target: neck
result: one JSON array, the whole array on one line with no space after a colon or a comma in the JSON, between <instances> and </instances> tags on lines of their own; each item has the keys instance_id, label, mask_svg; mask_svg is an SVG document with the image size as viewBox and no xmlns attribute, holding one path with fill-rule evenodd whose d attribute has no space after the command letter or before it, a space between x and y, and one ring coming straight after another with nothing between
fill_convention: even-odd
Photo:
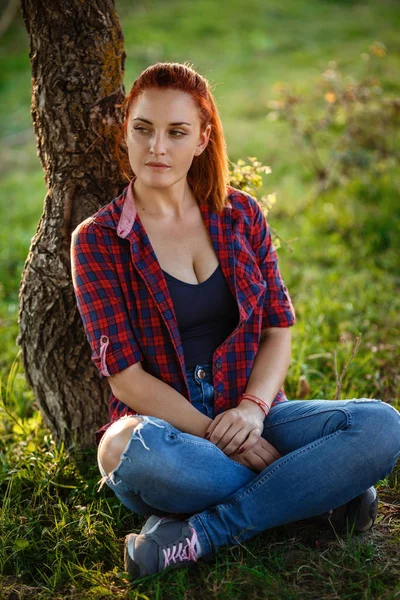
<instances>
[{"instance_id":1,"label":"neck","mask_svg":"<svg viewBox=\"0 0 400 600\"><path fill-rule=\"evenodd\" d=\"M181 218L196 204L196 200L186 179L184 179L168 187L150 187L135 179L132 189L136 207L139 213L144 213L149 216L156 218L171 218L176 219Z\"/></svg>"}]
</instances>

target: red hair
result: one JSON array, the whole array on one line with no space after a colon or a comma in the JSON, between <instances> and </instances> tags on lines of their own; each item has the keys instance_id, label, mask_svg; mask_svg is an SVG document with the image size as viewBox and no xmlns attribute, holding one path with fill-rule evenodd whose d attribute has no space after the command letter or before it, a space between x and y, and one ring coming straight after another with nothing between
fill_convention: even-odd
<instances>
[{"instance_id":1,"label":"red hair","mask_svg":"<svg viewBox=\"0 0 400 600\"><path fill-rule=\"evenodd\" d=\"M116 106L124 108L124 119L123 126L117 132L115 148L118 162L124 175L131 181L134 174L128 159L128 152L124 153L124 159L120 156L119 144L126 147L124 136L127 136L128 118L130 111L140 94L145 90L151 88L171 88L180 90L190 95L197 106L199 111L200 125L202 132L207 125L211 123L211 130L208 143L204 151L199 155L193 157L193 161L187 175L187 180L196 198L203 204L208 204L212 210L219 212L227 205L227 186L229 182L229 175L228 159L222 125L216 104L210 89L210 83L186 63L166 62L160 62L146 68L134 82L130 91L123 102Z\"/></svg>"}]
</instances>

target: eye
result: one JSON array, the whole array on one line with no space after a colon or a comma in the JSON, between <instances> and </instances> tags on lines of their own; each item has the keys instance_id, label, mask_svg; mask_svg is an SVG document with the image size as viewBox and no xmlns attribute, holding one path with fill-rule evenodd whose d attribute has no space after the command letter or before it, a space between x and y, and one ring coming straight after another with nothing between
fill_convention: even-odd
<instances>
[{"instance_id":1,"label":"eye","mask_svg":"<svg viewBox=\"0 0 400 600\"><path fill-rule=\"evenodd\" d=\"M174 135L174 137L178 137L182 136L187 135L186 132L178 130L171 130L172 135L173 133ZM134 127L134 129L142 132L148 132L148 129L144 127L138 126ZM177 135L174 134L179 134Z\"/></svg>"}]
</instances>

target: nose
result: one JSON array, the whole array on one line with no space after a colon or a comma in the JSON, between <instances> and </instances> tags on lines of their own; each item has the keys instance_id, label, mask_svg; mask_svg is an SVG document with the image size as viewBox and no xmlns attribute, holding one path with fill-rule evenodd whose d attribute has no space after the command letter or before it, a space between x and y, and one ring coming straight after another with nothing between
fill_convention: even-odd
<instances>
[{"instance_id":1,"label":"nose","mask_svg":"<svg viewBox=\"0 0 400 600\"><path fill-rule=\"evenodd\" d=\"M151 136L150 141L150 153L157 155L162 155L166 153L165 150L165 140L163 134L161 133L157 134L155 133Z\"/></svg>"}]
</instances>

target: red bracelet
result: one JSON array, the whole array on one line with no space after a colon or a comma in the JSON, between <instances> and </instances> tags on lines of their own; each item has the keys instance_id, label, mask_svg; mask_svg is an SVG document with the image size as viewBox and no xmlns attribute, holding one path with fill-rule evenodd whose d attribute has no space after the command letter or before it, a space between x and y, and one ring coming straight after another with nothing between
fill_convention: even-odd
<instances>
[{"instance_id":1,"label":"red bracelet","mask_svg":"<svg viewBox=\"0 0 400 600\"><path fill-rule=\"evenodd\" d=\"M253 402L260 406L260 408L263 410L265 417L269 414L265 411L265 405L261 402L255 399L254 399L247 397L242 397L239 402L238 404L240 404L241 400L245 399Z\"/></svg>"},{"instance_id":2,"label":"red bracelet","mask_svg":"<svg viewBox=\"0 0 400 600\"><path fill-rule=\"evenodd\" d=\"M265 402L261 399L254 395L246 393L243 393L240 399L239 400L238 405L244 399L246 399L254 402L260 406L260 407L263 411L266 417L268 415L270 408L270 406ZM267 413L266 411L265 409L267 409Z\"/></svg>"}]
</instances>

